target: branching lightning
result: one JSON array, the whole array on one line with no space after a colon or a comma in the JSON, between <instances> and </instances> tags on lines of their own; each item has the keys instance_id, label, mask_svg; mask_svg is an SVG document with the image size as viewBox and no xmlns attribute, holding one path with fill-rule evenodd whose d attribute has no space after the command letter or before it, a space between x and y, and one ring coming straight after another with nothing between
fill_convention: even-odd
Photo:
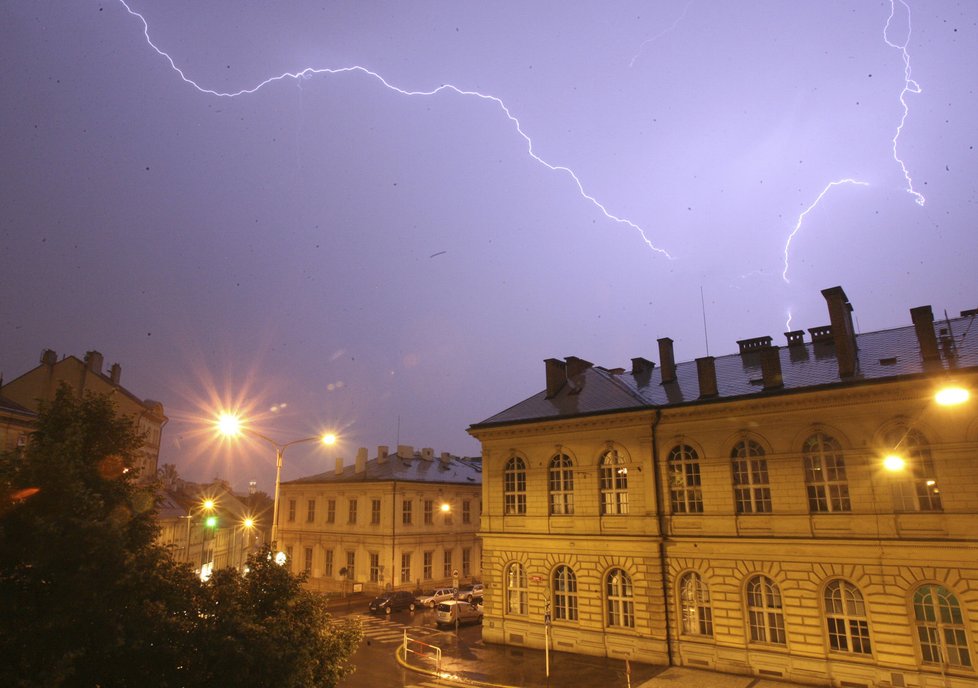
<instances>
[{"instance_id":1,"label":"branching lightning","mask_svg":"<svg viewBox=\"0 0 978 688\"><path fill-rule=\"evenodd\" d=\"M236 91L219 91L203 87L184 73L171 56L152 41L147 20L127 4L126 0L118 0L128 13L142 21L145 41L155 52L165 59L182 80L203 94L224 98L232 98L253 94L266 86L285 80L299 80L317 75L335 75L347 73L357 73L371 77L388 89L404 96L433 96L443 92L450 92L462 96L476 98L496 105L513 125L517 133L526 143L527 153L534 161L554 172L567 174L576 186L580 196L588 201L611 221L628 226L637 231L646 245L655 252L672 259L668 251L653 244L642 227L627 219L610 213L605 206L593 196L586 192L582 182L573 170L565 166L552 164L541 157L534 151L532 139L525 133L519 120L502 100L496 96L463 89L451 84L443 84L430 90L407 90L391 84L380 74L360 65L334 68L322 67L308 67L295 72L287 72L268 78L254 86Z\"/></svg>"},{"instance_id":2,"label":"branching lightning","mask_svg":"<svg viewBox=\"0 0 978 688\"><path fill-rule=\"evenodd\" d=\"M919 85L911 76L910 56L907 49L912 31L910 8L904 0L890 0L891 10L883 30L883 39L887 45L900 51L904 66L904 86L900 93L899 98L903 111L898 125L892 140L892 154L894 159L900 167L907 184L907 192L913 196L917 204L921 206L925 204L925 197L914 189L912 179L908 169L897 153L897 143L909 113L909 107L905 98L908 93L920 94L922 91ZM896 1L906 10L906 17L907 27L905 40L901 43L894 43L889 39L888 34L896 9Z\"/></svg>"},{"instance_id":3,"label":"branching lightning","mask_svg":"<svg viewBox=\"0 0 978 688\"><path fill-rule=\"evenodd\" d=\"M904 86L898 98L903 110L899 123L891 140L893 158L899 166L906 181L908 193L914 196L916 203L922 207L925 203L925 197L914 189L912 179L908 169L897 153L897 143L909 113L909 107L905 98L908 93L918 94L922 92L918 83L911 78L910 56L907 48L912 30L909 5L903 0L890 0L890 12L883 29L883 40L889 46L900 51L904 65ZM784 268L781 276L785 283L790 283L787 276L789 268L789 251L792 240L800 229L806 215L814 209L831 188L844 184L868 186L867 182L846 178L829 183L810 206L800 214L794 228L787 239L784 249ZM887 37L896 11L896 3L900 4L906 11L907 31L905 40L901 43L894 43ZM790 323L790 311L788 318Z\"/></svg>"},{"instance_id":4,"label":"branching lightning","mask_svg":"<svg viewBox=\"0 0 978 688\"><path fill-rule=\"evenodd\" d=\"M791 283L787 276L789 268L789 252L791 243L795 236L799 231L805 218L821 201L828 192L834 187L847 184L853 185L868 186L868 182L846 178L839 180L833 181L828 184L817 197L813 203L808 206L799 216L795 226L788 238L784 250L784 268L782 274L782 278L785 283Z\"/></svg>"},{"instance_id":5,"label":"branching lightning","mask_svg":"<svg viewBox=\"0 0 978 688\"><path fill-rule=\"evenodd\" d=\"M687 0L680 16L669 26L641 43L636 53L631 59L629 63L629 68L632 68L646 46L654 42L663 36L672 31L682 22L694 0Z\"/></svg>"}]
</instances>

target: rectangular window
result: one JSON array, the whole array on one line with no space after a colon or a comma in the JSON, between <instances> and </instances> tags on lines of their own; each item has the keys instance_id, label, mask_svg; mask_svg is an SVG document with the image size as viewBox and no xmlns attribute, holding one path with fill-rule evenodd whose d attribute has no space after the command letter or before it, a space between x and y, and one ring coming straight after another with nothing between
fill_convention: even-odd
<instances>
[{"instance_id":1,"label":"rectangular window","mask_svg":"<svg viewBox=\"0 0 978 688\"><path fill-rule=\"evenodd\" d=\"M433 525L433 500L424 500L423 507L423 515L424 525Z\"/></svg>"},{"instance_id":2,"label":"rectangular window","mask_svg":"<svg viewBox=\"0 0 978 688\"><path fill-rule=\"evenodd\" d=\"M412 515L413 501L409 499L404 499L402 503L402 524L407 525L411 525L412 521Z\"/></svg>"},{"instance_id":3,"label":"rectangular window","mask_svg":"<svg viewBox=\"0 0 978 688\"><path fill-rule=\"evenodd\" d=\"M462 504L462 524L471 524L471 502L465 499Z\"/></svg>"},{"instance_id":4,"label":"rectangular window","mask_svg":"<svg viewBox=\"0 0 978 688\"><path fill-rule=\"evenodd\" d=\"M423 576L424 580L431 580L433 577L433 551L423 551Z\"/></svg>"},{"instance_id":5,"label":"rectangular window","mask_svg":"<svg viewBox=\"0 0 978 688\"><path fill-rule=\"evenodd\" d=\"M350 499L348 507L348 524L357 524L357 510L358 504L357 499Z\"/></svg>"},{"instance_id":6,"label":"rectangular window","mask_svg":"<svg viewBox=\"0 0 978 688\"><path fill-rule=\"evenodd\" d=\"M401 568L400 583L411 583L411 552L407 552L402 554L401 561Z\"/></svg>"},{"instance_id":7,"label":"rectangular window","mask_svg":"<svg viewBox=\"0 0 978 688\"><path fill-rule=\"evenodd\" d=\"M471 548L463 548L462 553L462 577L471 577Z\"/></svg>"},{"instance_id":8,"label":"rectangular window","mask_svg":"<svg viewBox=\"0 0 978 688\"><path fill-rule=\"evenodd\" d=\"M381 499L372 499L371 504L371 524L376 525L380 524L381 520Z\"/></svg>"},{"instance_id":9,"label":"rectangular window","mask_svg":"<svg viewBox=\"0 0 978 688\"><path fill-rule=\"evenodd\" d=\"M445 549L443 553L443 578L449 578L452 576L453 566L453 551L450 549Z\"/></svg>"},{"instance_id":10,"label":"rectangular window","mask_svg":"<svg viewBox=\"0 0 978 688\"><path fill-rule=\"evenodd\" d=\"M307 508L306 523L315 523L315 512L316 502L314 499L310 499L307 504Z\"/></svg>"},{"instance_id":11,"label":"rectangular window","mask_svg":"<svg viewBox=\"0 0 978 688\"><path fill-rule=\"evenodd\" d=\"M296 499L290 499L288 503L288 516L287 518L288 522L295 522L296 518Z\"/></svg>"},{"instance_id":12,"label":"rectangular window","mask_svg":"<svg viewBox=\"0 0 978 688\"><path fill-rule=\"evenodd\" d=\"M313 549L310 547L306 547L304 550L304 557L303 572L311 576L312 572L313 562Z\"/></svg>"},{"instance_id":13,"label":"rectangular window","mask_svg":"<svg viewBox=\"0 0 978 688\"><path fill-rule=\"evenodd\" d=\"M347 556L346 577L351 580L355 578L355 573L356 555L355 551L347 551Z\"/></svg>"},{"instance_id":14,"label":"rectangular window","mask_svg":"<svg viewBox=\"0 0 978 688\"><path fill-rule=\"evenodd\" d=\"M370 553L370 581L374 583L380 582L381 570L378 553Z\"/></svg>"},{"instance_id":15,"label":"rectangular window","mask_svg":"<svg viewBox=\"0 0 978 688\"><path fill-rule=\"evenodd\" d=\"M327 502L327 509L326 522L329 524L334 524L336 515L336 499L329 499Z\"/></svg>"},{"instance_id":16,"label":"rectangular window","mask_svg":"<svg viewBox=\"0 0 978 688\"><path fill-rule=\"evenodd\" d=\"M334 574L333 573L334 553L332 549L330 549L325 551L325 556L324 575L331 578Z\"/></svg>"},{"instance_id":17,"label":"rectangular window","mask_svg":"<svg viewBox=\"0 0 978 688\"><path fill-rule=\"evenodd\" d=\"M289 571L294 571L293 566L293 545L287 545L285 550L287 559L287 566Z\"/></svg>"}]
</instances>

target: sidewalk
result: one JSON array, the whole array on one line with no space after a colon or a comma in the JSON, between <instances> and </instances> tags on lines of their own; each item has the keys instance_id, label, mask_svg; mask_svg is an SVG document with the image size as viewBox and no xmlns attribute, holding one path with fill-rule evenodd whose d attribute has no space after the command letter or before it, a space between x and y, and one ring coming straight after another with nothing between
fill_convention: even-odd
<instances>
[{"instance_id":1,"label":"sidewalk","mask_svg":"<svg viewBox=\"0 0 978 688\"><path fill-rule=\"evenodd\" d=\"M786 688L800 688L797 684L742 675L725 674L689 668L630 663L630 676L626 674L626 663L622 660L550 651L550 676L547 676L545 651L485 643L480 640L472 643L454 642L440 645L442 651L441 676L450 677L463 685L482 686L490 688L596 688ZM405 663L400 646L397 651L398 662L410 669L429 675L438 675L433 659L410 654Z\"/></svg>"}]
</instances>

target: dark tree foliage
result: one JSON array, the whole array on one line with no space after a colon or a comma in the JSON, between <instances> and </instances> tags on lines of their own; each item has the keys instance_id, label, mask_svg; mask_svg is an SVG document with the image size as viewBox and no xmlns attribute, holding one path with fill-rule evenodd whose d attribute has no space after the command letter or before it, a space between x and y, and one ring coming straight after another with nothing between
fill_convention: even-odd
<instances>
[{"instance_id":1,"label":"dark tree foliage","mask_svg":"<svg viewBox=\"0 0 978 688\"><path fill-rule=\"evenodd\" d=\"M301 580L269 560L266 553L250 562L251 573L243 577L233 570L217 572L208 583L201 583L187 565L174 563L168 551L157 544L155 493L134 482L129 471L141 441L130 420L117 416L109 397L90 395L78 400L62 385L53 401L40 407L36 431L25 449L0 455L0 686L23 686L332 686L350 670L349 659L360 640L359 627L332 623L321 598L300 588Z\"/></svg>"}]
</instances>

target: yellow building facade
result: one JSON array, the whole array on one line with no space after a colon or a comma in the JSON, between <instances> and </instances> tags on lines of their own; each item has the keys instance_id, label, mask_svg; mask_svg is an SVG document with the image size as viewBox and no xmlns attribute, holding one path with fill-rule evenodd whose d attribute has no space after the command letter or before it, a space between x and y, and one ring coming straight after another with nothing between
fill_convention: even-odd
<instances>
[{"instance_id":1,"label":"yellow building facade","mask_svg":"<svg viewBox=\"0 0 978 688\"><path fill-rule=\"evenodd\" d=\"M481 464L478 459L464 459L444 453L437 457L432 450L401 446L392 454L382 445L372 459L365 448L360 449L352 466L337 458L335 470L282 483L278 519L279 545L288 555L293 571L307 573L306 587L323 592L354 592L375 593L392 589L415 590L481 581L481 547L477 538L481 509Z\"/></svg>"},{"instance_id":2,"label":"yellow building facade","mask_svg":"<svg viewBox=\"0 0 978 688\"><path fill-rule=\"evenodd\" d=\"M484 510L482 524L486 610L483 632L486 641L693 667L831 686L975 686L978 612L978 336L970 334L975 312L935 323L930 306L912 309L912 326L856 335L847 296L839 287L823 291L832 324L787 334L787 346L778 347L767 337L740 341L738 354L675 364L671 340L659 340L660 366L636 357L630 370L600 368L578 358L546 361L547 390L469 429L483 445ZM948 407L935 402L935 391L950 385L972 392L971 399Z\"/></svg>"}]
</instances>

